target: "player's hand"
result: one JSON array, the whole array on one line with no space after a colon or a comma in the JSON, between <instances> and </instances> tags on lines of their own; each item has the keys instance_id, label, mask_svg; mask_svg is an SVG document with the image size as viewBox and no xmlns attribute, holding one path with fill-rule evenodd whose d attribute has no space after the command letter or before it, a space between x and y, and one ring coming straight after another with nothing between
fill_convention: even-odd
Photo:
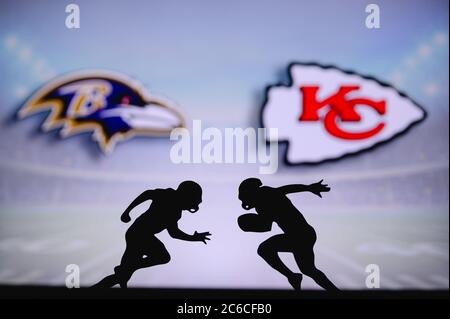
<instances>
[{"instance_id":1,"label":"player's hand","mask_svg":"<svg viewBox=\"0 0 450 319\"><path fill-rule=\"evenodd\" d=\"M121 216L121 221L125 223L128 223L131 219L129 213L125 211Z\"/></svg>"},{"instance_id":2,"label":"player's hand","mask_svg":"<svg viewBox=\"0 0 450 319\"><path fill-rule=\"evenodd\" d=\"M324 192L328 192L330 191L330 187L326 184L322 184L323 180L322 178L322 180L316 183L309 185L309 191L320 197L322 197L321 193Z\"/></svg>"},{"instance_id":3,"label":"player's hand","mask_svg":"<svg viewBox=\"0 0 450 319\"><path fill-rule=\"evenodd\" d=\"M194 242L195 241L201 241L205 244L207 244L206 240L210 240L209 236L211 236L211 233L207 232L198 233L196 230L193 235Z\"/></svg>"}]
</instances>

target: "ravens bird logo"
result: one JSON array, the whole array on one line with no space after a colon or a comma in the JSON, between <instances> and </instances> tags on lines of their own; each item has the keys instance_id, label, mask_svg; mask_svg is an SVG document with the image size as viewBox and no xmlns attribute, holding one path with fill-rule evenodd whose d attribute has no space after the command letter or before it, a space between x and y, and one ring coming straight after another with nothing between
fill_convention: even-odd
<instances>
[{"instance_id":1,"label":"ravens bird logo","mask_svg":"<svg viewBox=\"0 0 450 319\"><path fill-rule=\"evenodd\" d=\"M98 144L103 152L108 153L112 151L116 142L136 136L168 136L174 128L185 127L185 121L180 112L167 101L150 95L139 83L121 74L104 71L83 71L66 75L50 82L40 89L28 99L19 111L18 115L21 119L33 114L45 111L50 112L42 126L43 131L47 131L59 128L61 137L65 137L84 132L93 132L93 138Z\"/></svg>"}]
</instances>

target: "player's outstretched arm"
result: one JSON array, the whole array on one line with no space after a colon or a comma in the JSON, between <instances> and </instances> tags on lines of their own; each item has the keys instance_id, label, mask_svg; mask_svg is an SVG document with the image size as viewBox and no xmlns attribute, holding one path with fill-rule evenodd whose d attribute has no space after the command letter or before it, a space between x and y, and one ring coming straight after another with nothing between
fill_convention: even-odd
<instances>
[{"instance_id":1,"label":"player's outstretched arm","mask_svg":"<svg viewBox=\"0 0 450 319\"><path fill-rule=\"evenodd\" d=\"M125 223L128 223L131 219L129 215L132 209L144 202L152 199L153 190L146 190L135 199L127 208L121 216L121 221Z\"/></svg>"},{"instance_id":2,"label":"player's outstretched arm","mask_svg":"<svg viewBox=\"0 0 450 319\"><path fill-rule=\"evenodd\" d=\"M309 185L297 184L290 184L292 185L287 185L279 187L278 190L279 190L285 194L295 193L300 192L304 192L309 191Z\"/></svg>"},{"instance_id":3,"label":"player's outstretched arm","mask_svg":"<svg viewBox=\"0 0 450 319\"><path fill-rule=\"evenodd\" d=\"M320 197L322 197L321 193L324 192L328 192L330 191L330 187L326 184L322 184L323 180L323 178L321 181L308 185L299 184L295 184L283 186L278 188L280 190L285 194L301 192L309 191L316 195Z\"/></svg>"},{"instance_id":4,"label":"player's outstretched arm","mask_svg":"<svg viewBox=\"0 0 450 319\"><path fill-rule=\"evenodd\" d=\"M245 214L238 217L238 224L241 229L246 232L266 232L271 230L272 224L273 222L264 218L257 214L251 214L253 213L249 214Z\"/></svg>"},{"instance_id":5,"label":"player's outstretched arm","mask_svg":"<svg viewBox=\"0 0 450 319\"><path fill-rule=\"evenodd\" d=\"M205 244L207 244L206 240L210 240L209 236L211 236L212 235L208 232L204 232L198 233L196 230L193 235L186 234L186 233L179 229L178 224L174 224L173 226L167 228L169 235L173 238L188 241L200 241L204 243Z\"/></svg>"}]
</instances>

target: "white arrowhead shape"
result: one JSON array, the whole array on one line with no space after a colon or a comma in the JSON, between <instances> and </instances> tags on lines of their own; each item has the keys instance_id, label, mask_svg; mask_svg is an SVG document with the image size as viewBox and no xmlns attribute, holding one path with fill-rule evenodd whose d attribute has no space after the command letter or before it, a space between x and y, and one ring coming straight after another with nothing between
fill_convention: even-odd
<instances>
[{"instance_id":1,"label":"white arrowhead shape","mask_svg":"<svg viewBox=\"0 0 450 319\"><path fill-rule=\"evenodd\" d=\"M266 101L263 107L261 117L263 128L278 128L278 137L265 136L268 142L288 142L286 161L291 164L317 163L342 157L346 155L358 153L390 140L406 131L413 125L423 120L426 116L425 110L404 94L392 87L373 78L364 76L348 71L344 71L335 67L315 64L306 64L294 63L289 68L291 82L290 86L270 86L267 91ZM369 107L356 107L357 112L361 115L361 121L340 123L341 127L349 131L358 131L371 129L381 122L385 124L384 128L376 135L367 139L355 140L347 140L333 136L325 128L322 120L318 121L298 121L303 109L303 101L300 87L318 85L320 88L317 94L317 100L322 100L336 93L342 85L360 85L360 90L348 93L347 98L367 98L377 101L382 100L386 101L386 114L380 115ZM320 116L325 116L328 106L319 111Z\"/></svg>"}]
</instances>

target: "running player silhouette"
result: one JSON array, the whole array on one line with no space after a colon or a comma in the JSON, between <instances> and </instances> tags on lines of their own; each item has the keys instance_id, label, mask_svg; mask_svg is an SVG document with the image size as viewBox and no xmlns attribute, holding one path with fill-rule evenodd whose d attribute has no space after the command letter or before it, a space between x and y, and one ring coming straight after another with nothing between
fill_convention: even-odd
<instances>
[{"instance_id":1,"label":"running player silhouette","mask_svg":"<svg viewBox=\"0 0 450 319\"><path fill-rule=\"evenodd\" d=\"M277 188L262 186L262 182L256 178L248 178L239 185L239 197L245 210L255 209L258 214L244 214L238 218L238 224L243 231L250 232L265 232L270 231L274 221L285 233L271 237L259 245L257 253L273 268L285 276L295 290L300 290L303 277L301 273L294 273L283 263L278 254L280 252L292 252L301 272L310 277L319 285L330 292L339 290L326 276L323 272L316 268L314 261L314 254L313 247L316 241L316 234L314 228L308 224L304 217L291 202L286 195L292 193L309 191L320 197L322 192L327 192L331 189L321 181L310 185L288 185Z\"/></svg>"},{"instance_id":2,"label":"running player silhouette","mask_svg":"<svg viewBox=\"0 0 450 319\"><path fill-rule=\"evenodd\" d=\"M183 209L193 213L197 212L202 201L202 190L199 184L192 181L185 181L180 184L176 190L171 188L165 189L146 190L132 202L121 216L121 220L127 224L131 219L129 215L132 209L138 205L148 200L152 200L150 207L146 212L139 216L129 228L126 233L126 249L121 260L121 264L113 269L115 273L106 277L94 286L103 288L110 287L118 284L123 288L127 288L127 283L135 271L139 269L167 263L170 261L170 256L164 245L155 235L166 229L172 238L188 241L200 241L206 244L211 234L208 232L199 233L195 231L193 235L186 234L178 228L177 222L181 218Z\"/></svg>"}]
</instances>

